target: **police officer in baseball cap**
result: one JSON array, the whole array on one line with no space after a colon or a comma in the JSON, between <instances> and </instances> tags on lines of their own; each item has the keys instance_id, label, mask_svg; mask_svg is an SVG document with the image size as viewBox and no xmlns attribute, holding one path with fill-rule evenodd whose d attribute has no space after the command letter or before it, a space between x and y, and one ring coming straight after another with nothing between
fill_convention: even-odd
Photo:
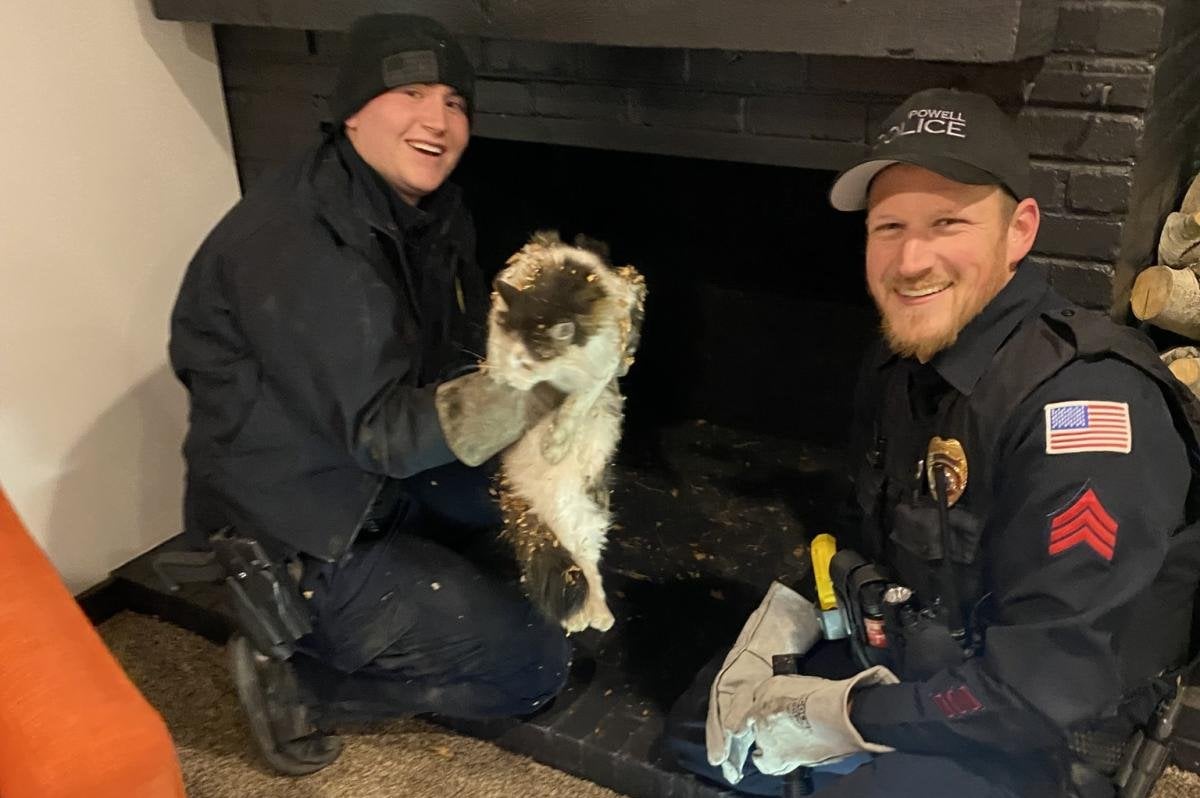
<instances>
[{"instance_id":1,"label":"police officer in baseball cap","mask_svg":"<svg viewBox=\"0 0 1200 798\"><path fill-rule=\"evenodd\" d=\"M818 642L807 654L807 674L772 676L771 658L819 635L814 607L775 584L730 651L719 654L678 702L669 723L667 745L683 767L752 795L783 795L783 776L803 767L820 796L994 795L999 796L1145 796L1165 758L1165 747L1138 741L1172 699L1188 656L1193 601L1200 569L1196 458L1200 413L1196 398L1170 375L1145 337L1059 295L1038 266L1027 262L1041 219L1030 189L1028 157L1015 124L987 96L935 88L915 94L892 113L860 162L838 175L829 196L835 209L866 212L866 277L881 318L882 339L862 364L850 450L853 522L839 532L834 572L855 574L838 586L851 638ZM875 626L861 621L869 602Z\"/></svg>"},{"instance_id":2,"label":"police officer in baseball cap","mask_svg":"<svg viewBox=\"0 0 1200 798\"><path fill-rule=\"evenodd\" d=\"M384 14L356 21L329 105L331 124L324 139L278 174L257 183L211 232L189 266L172 315L170 350L172 367L189 392L192 411L184 450L188 468L184 513L187 535L226 562L238 629L229 646L232 674L256 744L271 769L292 775L311 773L334 761L342 747L333 731L342 724L422 713L477 717L529 714L545 704L565 681L569 649L562 630L535 611L516 587L464 557L460 550L493 537L500 518L488 493L490 474L456 460L434 402L438 387L474 369L484 345L489 290L475 259L473 221L450 177L469 141L475 71L461 47L437 21L419 16ZM489 423L496 452L524 430L525 413L504 414L506 404Z\"/></svg>"}]
</instances>

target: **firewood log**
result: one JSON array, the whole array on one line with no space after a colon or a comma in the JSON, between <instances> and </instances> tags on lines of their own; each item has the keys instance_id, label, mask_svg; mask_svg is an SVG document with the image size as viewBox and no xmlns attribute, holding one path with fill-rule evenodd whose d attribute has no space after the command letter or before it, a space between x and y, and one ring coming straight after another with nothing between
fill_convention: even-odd
<instances>
[{"instance_id":1,"label":"firewood log","mask_svg":"<svg viewBox=\"0 0 1200 798\"><path fill-rule=\"evenodd\" d=\"M1200 395L1200 359L1194 358L1181 358L1172 362L1168 367L1178 380L1187 386L1195 393Z\"/></svg>"},{"instance_id":2,"label":"firewood log","mask_svg":"<svg viewBox=\"0 0 1200 798\"><path fill-rule=\"evenodd\" d=\"M1132 309L1137 318L1169 331L1200 341L1200 284L1195 273L1189 269L1175 269L1165 266L1152 266L1141 272L1135 280L1131 300Z\"/></svg>"},{"instance_id":3,"label":"firewood log","mask_svg":"<svg viewBox=\"0 0 1200 798\"><path fill-rule=\"evenodd\" d=\"M1200 359L1200 347L1190 346L1180 346L1160 353L1160 358L1164 364L1170 365L1177 360L1187 358L1196 359Z\"/></svg>"},{"instance_id":4,"label":"firewood log","mask_svg":"<svg viewBox=\"0 0 1200 798\"><path fill-rule=\"evenodd\" d=\"M1160 237L1158 253L1160 264L1177 268L1188 267L1197 268L1200 264L1200 210L1191 214L1177 213L1169 214Z\"/></svg>"},{"instance_id":5,"label":"firewood log","mask_svg":"<svg viewBox=\"0 0 1200 798\"><path fill-rule=\"evenodd\" d=\"M1160 357L1175 377L1195 394L1200 397L1200 350L1196 347L1178 347L1159 354Z\"/></svg>"}]
</instances>

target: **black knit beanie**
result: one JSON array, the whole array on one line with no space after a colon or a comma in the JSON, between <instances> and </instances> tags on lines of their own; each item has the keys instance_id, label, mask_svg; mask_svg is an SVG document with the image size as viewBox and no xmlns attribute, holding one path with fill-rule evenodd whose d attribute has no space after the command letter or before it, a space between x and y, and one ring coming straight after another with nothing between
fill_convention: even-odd
<instances>
[{"instance_id":1,"label":"black knit beanie","mask_svg":"<svg viewBox=\"0 0 1200 798\"><path fill-rule=\"evenodd\" d=\"M334 121L339 125L377 95L397 86L415 83L438 83L452 86L466 101L469 115L474 105L474 69L457 41L435 20L422 16L402 14L377 14L358 18L350 29L348 48L341 65L336 85L327 102Z\"/></svg>"}]
</instances>

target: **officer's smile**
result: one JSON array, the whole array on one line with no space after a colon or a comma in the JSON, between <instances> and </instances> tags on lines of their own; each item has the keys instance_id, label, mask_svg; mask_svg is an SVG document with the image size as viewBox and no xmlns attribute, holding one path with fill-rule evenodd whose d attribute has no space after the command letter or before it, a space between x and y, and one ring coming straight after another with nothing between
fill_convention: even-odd
<instances>
[{"instance_id":1,"label":"officer's smile","mask_svg":"<svg viewBox=\"0 0 1200 798\"><path fill-rule=\"evenodd\" d=\"M440 157L444 153L446 149L444 145L418 140L406 140L406 143L412 148L423 154L435 157Z\"/></svg>"},{"instance_id":2,"label":"officer's smile","mask_svg":"<svg viewBox=\"0 0 1200 798\"><path fill-rule=\"evenodd\" d=\"M941 284L918 287L898 288L895 291L901 302L907 306L925 304L942 294L954 285L953 281Z\"/></svg>"}]
</instances>

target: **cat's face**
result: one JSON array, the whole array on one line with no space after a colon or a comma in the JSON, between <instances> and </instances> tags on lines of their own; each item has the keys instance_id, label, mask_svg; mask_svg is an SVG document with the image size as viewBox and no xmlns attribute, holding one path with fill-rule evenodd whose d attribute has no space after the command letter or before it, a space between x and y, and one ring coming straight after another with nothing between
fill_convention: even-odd
<instances>
[{"instance_id":1,"label":"cat's face","mask_svg":"<svg viewBox=\"0 0 1200 798\"><path fill-rule=\"evenodd\" d=\"M592 256L563 247L550 254L518 286L501 278L494 283L497 294L495 330L503 338L494 342L488 359L503 370L505 379L518 387L526 388L542 381L560 381L565 371L587 368L581 357L599 325L600 305L606 295L595 269L600 266Z\"/></svg>"}]
</instances>

